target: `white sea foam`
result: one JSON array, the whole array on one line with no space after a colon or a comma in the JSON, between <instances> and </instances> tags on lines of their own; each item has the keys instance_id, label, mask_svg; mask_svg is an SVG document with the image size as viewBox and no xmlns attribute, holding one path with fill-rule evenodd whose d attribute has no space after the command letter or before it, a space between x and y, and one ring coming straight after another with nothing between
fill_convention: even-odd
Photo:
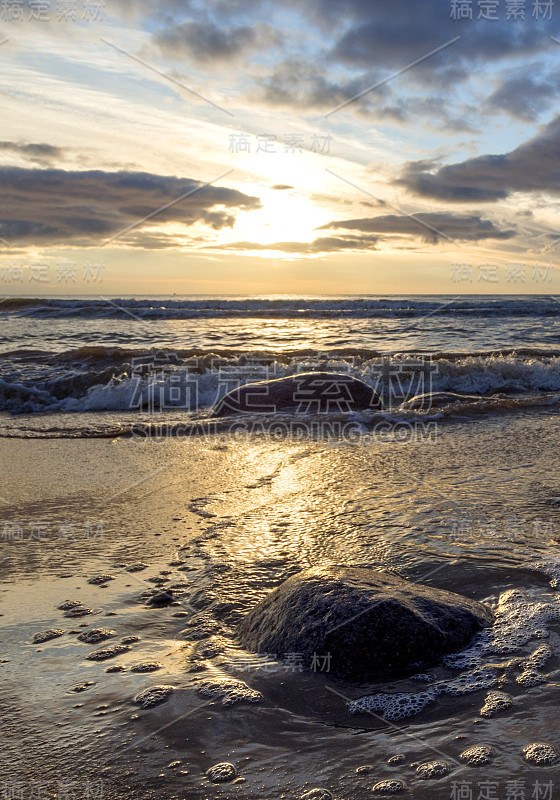
<instances>
[{"instance_id":1,"label":"white sea foam","mask_svg":"<svg viewBox=\"0 0 560 800\"><path fill-rule=\"evenodd\" d=\"M169 363L161 363L161 353L140 351L136 357L129 351L115 352L115 348L97 347L55 356L51 364L30 360L23 365L15 358L13 364L7 357L2 364L0 378L0 410L78 412L115 410L131 412L158 409L175 409L189 412L212 407L228 390L250 382L284 377L298 372L323 370L348 374L369 384L384 397L385 411L402 420L417 416L482 412L534 405L549 405L560 403L560 357L552 355L483 354L448 357L441 356L425 364L417 354L393 355L388 375L381 358L342 356L327 359L319 355L298 358L297 364L287 362L280 353L275 357L262 355L247 363L247 354L239 351L221 359L209 355L194 371L192 357L172 351L164 352ZM471 396L454 398L436 393L451 393ZM143 371L137 363L138 359L149 366ZM423 396L423 401L411 403L411 398Z\"/></svg>"},{"instance_id":2,"label":"white sea foam","mask_svg":"<svg viewBox=\"0 0 560 800\"><path fill-rule=\"evenodd\" d=\"M499 686L507 670L513 667L521 670L515 681L526 688L546 682L546 675L539 671L552 656L553 650L547 643L540 644L528 657L519 657L504 662L503 656L517 653L531 641L549 637L548 628L552 623L560 622L560 600L556 598L549 602L535 602L529 599L525 593L519 590L510 590L500 595L493 625L477 634L470 647L456 654L447 655L444 659L444 665L450 668L464 670L458 677L437 682L418 692L402 692L398 693L380 692L353 700L347 704L351 713L377 713L387 720L393 722L418 714L441 695L459 696Z\"/></svg>"}]
</instances>

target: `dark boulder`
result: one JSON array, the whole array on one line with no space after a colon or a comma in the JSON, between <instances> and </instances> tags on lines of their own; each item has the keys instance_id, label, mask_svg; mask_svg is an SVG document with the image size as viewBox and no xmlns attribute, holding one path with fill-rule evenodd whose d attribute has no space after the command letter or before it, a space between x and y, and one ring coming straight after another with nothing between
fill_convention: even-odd
<instances>
[{"instance_id":1,"label":"dark boulder","mask_svg":"<svg viewBox=\"0 0 560 800\"><path fill-rule=\"evenodd\" d=\"M402 676L421 667L436 664L443 655L464 648L476 632L492 622L492 611L482 604L453 593L414 583L385 572L359 567L326 566L309 569L295 575L280 585L243 618L237 631L243 646L257 653L274 655L301 654L303 666L310 668L317 663L313 656L324 660L328 656L330 674L352 680Z\"/></svg>"},{"instance_id":2,"label":"dark boulder","mask_svg":"<svg viewBox=\"0 0 560 800\"><path fill-rule=\"evenodd\" d=\"M381 405L380 397L371 386L350 375L324 372L309 372L297 374L283 378L246 384L229 392L215 405L214 412L215 416L225 416L242 412L263 413L275 413L281 410L290 409L299 414L338 412L347 412L366 409L379 409Z\"/></svg>"}]
</instances>

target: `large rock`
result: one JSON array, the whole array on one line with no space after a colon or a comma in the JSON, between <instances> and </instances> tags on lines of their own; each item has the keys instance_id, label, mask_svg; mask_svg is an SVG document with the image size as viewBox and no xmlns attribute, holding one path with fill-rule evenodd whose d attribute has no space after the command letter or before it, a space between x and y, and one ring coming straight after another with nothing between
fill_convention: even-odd
<instances>
[{"instance_id":1,"label":"large rock","mask_svg":"<svg viewBox=\"0 0 560 800\"><path fill-rule=\"evenodd\" d=\"M327 566L308 569L288 579L262 601L242 619L238 631L242 645L258 653L279 655L301 654L303 665L310 669L315 654L323 659L330 655L330 674L353 680L404 675L421 667L436 664L442 655L463 648L477 631L492 622L492 612L485 605L453 593L414 583L387 573L360 567Z\"/></svg>"},{"instance_id":2,"label":"large rock","mask_svg":"<svg viewBox=\"0 0 560 800\"><path fill-rule=\"evenodd\" d=\"M273 413L285 409L291 409L298 413L348 412L363 409L377 409L381 407L380 397L368 384L347 374L342 374L323 372L309 372L297 374L283 378L246 384L231 391L218 402L214 409L214 415L221 416L235 414L240 412Z\"/></svg>"}]
</instances>

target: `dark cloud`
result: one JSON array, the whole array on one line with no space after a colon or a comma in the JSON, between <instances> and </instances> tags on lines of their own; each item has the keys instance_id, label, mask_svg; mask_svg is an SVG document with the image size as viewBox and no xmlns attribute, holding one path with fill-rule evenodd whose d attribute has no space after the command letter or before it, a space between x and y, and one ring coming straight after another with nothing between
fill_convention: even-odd
<instances>
[{"instance_id":1,"label":"dark cloud","mask_svg":"<svg viewBox=\"0 0 560 800\"><path fill-rule=\"evenodd\" d=\"M441 200L461 202L470 201L495 201L503 199L516 192L541 192L560 193L560 117L557 117L532 139L508 153L499 155L484 155L452 165L440 166L428 161L413 162L407 165L398 182L417 194Z\"/></svg>"},{"instance_id":2,"label":"dark cloud","mask_svg":"<svg viewBox=\"0 0 560 800\"><path fill-rule=\"evenodd\" d=\"M44 143L33 143L6 141L0 141L0 151L12 153L32 162L40 164L48 164L63 158L65 152L63 148Z\"/></svg>"},{"instance_id":3,"label":"dark cloud","mask_svg":"<svg viewBox=\"0 0 560 800\"><path fill-rule=\"evenodd\" d=\"M515 230L498 230L492 221L483 219L479 216L455 215L451 213L417 213L412 216L402 215L389 215L341 221L335 221L323 226L318 230L329 229L345 229L356 230L367 233L393 234L419 237L429 243L436 243L446 237L452 239L471 241L478 241L484 239L509 239L515 235Z\"/></svg>"},{"instance_id":4,"label":"dark cloud","mask_svg":"<svg viewBox=\"0 0 560 800\"><path fill-rule=\"evenodd\" d=\"M283 184L277 184L271 187L274 190L280 190L278 191L293 189L294 187L289 185Z\"/></svg>"},{"instance_id":5,"label":"dark cloud","mask_svg":"<svg viewBox=\"0 0 560 800\"><path fill-rule=\"evenodd\" d=\"M542 78L529 74L519 76L506 79L487 99L485 106L490 112L503 111L514 117L531 122L550 107L555 99L560 83L556 75ZM530 67L526 66L525 71L530 72Z\"/></svg>"},{"instance_id":6,"label":"dark cloud","mask_svg":"<svg viewBox=\"0 0 560 800\"><path fill-rule=\"evenodd\" d=\"M260 200L235 190L214 186L205 186L193 180L162 176L145 173L88 171L80 172L46 169L0 168L2 191L0 203L0 236L13 244L23 245L70 244L84 246L98 245L169 203L174 203L139 226L146 227L173 221L189 226L200 221L216 230L232 226L235 220L232 210L259 208ZM172 202L189 192L193 193L177 202Z\"/></svg>"},{"instance_id":7,"label":"dark cloud","mask_svg":"<svg viewBox=\"0 0 560 800\"><path fill-rule=\"evenodd\" d=\"M317 25L340 31L331 52L333 57L346 63L370 68L379 65L398 69L430 52L456 36L461 36L459 41L415 66L413 75L423 77L428 75L444 84L449 84L467 77L469 65L543 51L545 36L558 32L560 23L553 15L552 20L531 20L520 24L506 18L502 3L498 13L499 20L478 19L478 3L473 3L473 20L452 18L450 3L445 0L422 0L421 4L406 0L392 0L390 6L380 0L365 3L361 0L308 0L305 7ZM293 0L292 7L301 7L299 1Z\"/></svg>"},{"instance_id":8,"label":"dark cloud","mask_svg":"<svg viewBox=\"0 0 560 800\"><path fill-rule=\"evenodd\" d=\"M424 87L418 95L407 93L401 97L396 97L392 85L379 85L383 75L381 71L374 73L369 71L353 78L331 79L327 70L316 63L299 58L286 60L274 65L269 74L257 79L257 88L250 91L249 97L274 108L296 108L300 110L316 110L327 114L347 102L346 109L359 116L369 119L381 120L399 124L416 123L421 116L434 128L443 128L447 131L476 131L471 122L473 109L460 109L458 104L444 104L440 94L429 96Z\"/></svg>"},{"instance_id":9,"label":"dark cloud","mask_svg":"<svg viewBox=\"0 0 560 800\"><path fill-rule=\"evenodd\" d=\"M198 20L191 20L178 25L172 25L157 32L152 40L166 56L177 57L185 56L204 65L215 63L226 63L258 49L267 49L281 44L280 34L264 22L253 25L245 25L229 28L219 26L211 22Z\"/></svg>"},{"instance_id":10,"label":"dark cloud","mask_svg":"<svg viewBox=\"0 0 560 800\"><path fill-rule=\"evenodd\" d=\"M293 107L304 109L328 110L365 90L378 80L380 76L369 73L356 78L340 81L327 78L327 71L318 64L301 58L286 59L275 65L268 75L258 79L255 99L274 107ZM388 97L390 91L385 87L380 87L375 94L374 102L377 104ZM367 110L372 100L369 94L356 106L359 111ZM404 119L404 112L399 108L394 108L391 113L399 119Z\"/></svg>"},{"instance_id":11,"label":"dark cloud","mask_svg":"<svg viewBox=\"0 0 560 800\"><path fill-rule=\"evenodd\" d=\"M217 18L231 19L248 17L258 11L259 7L265 7L269 4L269 0L205 0L201 3L194 0L160 0L156 3L151 0L113 0L111 4L111 12L129 18L146 18L155 19L161 24L162 20L170 22L185 18L185 16L196 14L200 15L212 13Z\"/></svg>"}]
</instances>

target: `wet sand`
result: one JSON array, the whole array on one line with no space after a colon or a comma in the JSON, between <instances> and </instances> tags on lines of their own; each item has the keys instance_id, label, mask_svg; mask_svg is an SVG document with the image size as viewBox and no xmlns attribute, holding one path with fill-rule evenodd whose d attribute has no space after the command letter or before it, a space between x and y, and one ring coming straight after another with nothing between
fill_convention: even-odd
<instances>
[{"instance_id":1,"label":"wet sand","mask_svg":"<svg viewBox=\"0 0 560 800\"><path fill-rule=\"evenodd\" d=\"M1 492L2 538L0 618L3 732L2 778L5 783L42 781L51 797L59 782L74 781L76 799L103 781L103 797L298 798L313 787L326 787L337 799L370 797L378 781L401 779L408 787L400 797L450 797L452 782L494 780L503 795L508 780L525 780L529 797L535 780L560 782L559 767L535 767L523 757L523 748L537 740L560 746L555 707L558 701L558 623L551 622L546 640L552 649L543 684L526 688L508 673L495 688L513 696L513 707L493 717L481 716L487 690L459 697L443 696L417 716L392 724L373 714L350 715L346 702L380 688L331 680L327 672L301 673L297 665L241 652L235 645L235 623L245 611L292 573L317 563L342 562L397 569L402 575L495 604L503 591L520 587L533 602L557 599L546 576L531 564L559 557L557 414L516 415L479 423L448 425L436 442L324 445L320 443L217 438L141 442L129 440L2 440L6 468ZM163 703L145 709L133 698L154 685L175 687ZM489 765L470 767L460 755L474 745L488 745L495 751ZM233 763L238 777L214 784L206 771L221 762ZM450 767L445 777L424 779L416 766L442 760ZM79 641L78 635L101 627L110 633L98 643ZM76 617L57 607L70 599L92 611ZM100 661L86 656L120 644L123 651ZM243 682L251 692L236 703L230 682ZM43 643L32 643L35 634L52 629L65 632ZM413 680L381 688L415 691ZM149 600L164 590L171 590L172 603ZM439 668L427 671L439 681L446 677ZM534 641L522 653L529 653L543 642Z\"/></svg>"}]
</instances>

